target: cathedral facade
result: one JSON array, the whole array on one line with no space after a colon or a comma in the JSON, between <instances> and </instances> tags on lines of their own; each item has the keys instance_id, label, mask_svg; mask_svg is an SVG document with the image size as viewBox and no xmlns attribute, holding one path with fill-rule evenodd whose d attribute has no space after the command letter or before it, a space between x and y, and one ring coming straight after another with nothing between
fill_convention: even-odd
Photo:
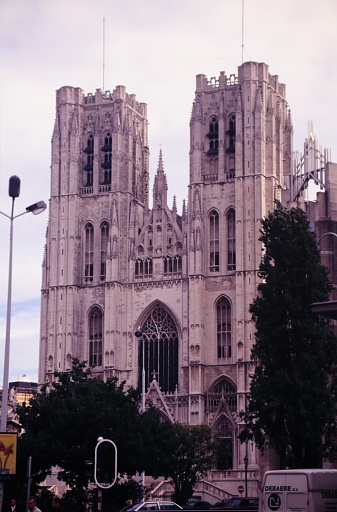
<instances>
[{"instance_id":1,"label":"cathedral facade","mask_svg":"<svg viewBox=\"0 0 337 512\"><path fill-rule=\"evenodd\" d=\"M264 63L246 62L239 67L237 76L222 73L216 80L198 74L190 124L190 159L188 199L179 214L174 200L171 209L167 203L167 182L161 150L151 196L149 184L149 157L146 105L119 85L112 93L101 91L86 96L80 88L63 87L57 91L55 124L52 140L51 193L42 286L40 360L39 383L52 380L54 371L68 371L74 356L93 366L93 374L105 379L114 376L132 386L143 385L147 403L151 400L165 418L190 425L206 423L218 431L223 443L216 470L244 471L245 460L252 477L272 465L271 461L264 462L252 444L239 444L238 435L242 427L239 412L245 410L251 375L254 369L250 356L255 330L248 307L256 296L262 247L258 239L261 219L273 208L275 199L291 204L292 143L293 131L285 87Z\"/></svg>"}]
</instances>

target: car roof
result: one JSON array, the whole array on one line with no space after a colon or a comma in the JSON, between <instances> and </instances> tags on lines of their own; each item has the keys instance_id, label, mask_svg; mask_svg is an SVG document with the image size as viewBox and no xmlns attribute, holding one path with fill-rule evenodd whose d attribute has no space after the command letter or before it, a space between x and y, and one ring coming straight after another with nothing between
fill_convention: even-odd
<instances>
[{"instance_id":1,"label":"car roof","mask_svg":"<svg viewBox=\"0 0 337 512\"><path fill-rule=\"evenodd\" d=\"M167 507L171 506L175 508L181 508L179 505L172 501L166 501L150 500L146 500L148 501L134 503L131 505L126 509L124 509L124 512L132 512L143 506L145 508L149 506L151 506L151 504L158 506L159 509L166 506Z\"/></svg>"}]
</instances>

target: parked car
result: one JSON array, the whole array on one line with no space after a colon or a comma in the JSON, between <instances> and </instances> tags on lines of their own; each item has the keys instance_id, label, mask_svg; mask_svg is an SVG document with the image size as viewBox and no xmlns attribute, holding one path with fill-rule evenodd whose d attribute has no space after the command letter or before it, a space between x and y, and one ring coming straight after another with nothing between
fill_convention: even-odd
<instances>
[{"instance_id":1,"label":"parked car","mask_svg":"<svg viewBox=\"0 0 337 512\"><path fill-rule=\"evenodd\" d=\"M133 504L128 507L123 509L123 512L128 512L149 511L156 511L160 510L167 511L182 510L182 507L174 502L170 501L146 501L144 502L138 502Z\"/></svg>"},{"instance_id":2,"label":"parked car","mask_svg":"<svg viewBox=\"0 0 337 512\"><path fill-rule=\"evenodd\" d=\"M212 508L212 506L209 502L205 501L197 500L199 501L192 501L183 507L184 509L193 510L207 510L211 508Z\"/></svg>"},{"instance_id":3,"label":"parked car","mask_svg":"<svg viewBox=\"0 0 337 512\"><path fill-rule=\"evenodd\" d=\"M223 508L226 509L233 509L254 510L258 510L259 500L259 498L255 497L232 497L224 504Z\"/></svg>"},{"instance_id":4,"label":"parked car","mask_svg":"<svg viewBox=\"0 0 337 512\"><path fill-rule=\"evenodd\" d=\"M224 507L227 502L229 498L227 498L222 500L218 502L216 502L213 506L213 508L218 509L220 509Z\"/></svg>"}]
</instances>

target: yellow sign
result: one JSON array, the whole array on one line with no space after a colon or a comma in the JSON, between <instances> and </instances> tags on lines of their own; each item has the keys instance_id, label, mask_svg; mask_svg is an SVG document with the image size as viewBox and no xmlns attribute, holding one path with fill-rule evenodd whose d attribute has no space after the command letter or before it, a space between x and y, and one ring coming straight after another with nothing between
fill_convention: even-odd
<instances>
[{"instance_id":1,"label":"yellow sign","mask_svg":"<svg viewBox=\"0 0 337 512\"><path fill-rule=\"evenodd\" d=\"M2 475L16 475L17 446L17 433L0 433L0 480Z\"/></svg>"}]
</instances>

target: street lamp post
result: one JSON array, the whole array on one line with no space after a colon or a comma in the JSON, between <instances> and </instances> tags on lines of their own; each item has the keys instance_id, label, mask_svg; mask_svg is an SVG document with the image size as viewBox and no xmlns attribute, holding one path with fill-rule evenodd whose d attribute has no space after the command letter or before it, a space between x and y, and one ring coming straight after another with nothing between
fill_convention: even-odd
<instances>
[{"instance_id":1,"label":"street lamp post","mask_svg":"<svg viewBox=\"0 0 337 512\"><path fill-rule=\"evenodd\" d=\"M248 458L246 454L244 458L245 476L245 495L247 498L248 494L248 477L247 473L248 463Z\"/></svg>"},{"instance_id":2,"label":"street lamp post","mask_svg":"<svg viewBox=\"0 0 337 512\"><path fill-rule=\"evenodd\" d=\"M1 421L0 432L6 432L7 424L8 391L8 385L10 345L11 313L12 280L13 239L13 220L27 213L31 212L35 215L43 212L48 207L44 201L40 201L27 207L25 211L15 216L14 215L14 206L15 198L19 197L20 193L20 178L16 176L12 176L9 180L9 195L12 199L11 215L8 215L0 211L1 214L10 219L10 236L9 259L8 284L7 307L6 327L5 350L4 358L3 381L1 412Z\"/></svg>"}]
</instances>

